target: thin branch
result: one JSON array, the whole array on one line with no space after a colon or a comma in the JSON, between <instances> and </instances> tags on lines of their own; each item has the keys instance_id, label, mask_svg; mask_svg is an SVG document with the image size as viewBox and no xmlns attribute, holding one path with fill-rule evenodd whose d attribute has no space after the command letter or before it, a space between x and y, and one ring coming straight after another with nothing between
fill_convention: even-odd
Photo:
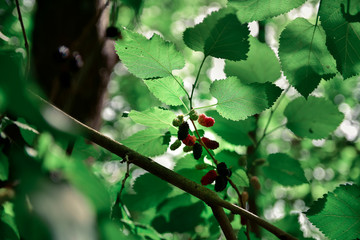
<instances>
[{"instance_id":1,"label":"thin branch","mask_svg":"<svg viewBox=\"0 0 360 240\"><path fill-rule=\"evenodd\" d=\"M21 26L22 32L24 39L25 43L25 47L27 55L27 56L26 70L27 76L30 70L30 52L29 45L26 33L25 28L23 21L21 12L19 2L18 0L15 0L16 4L17 11L19 20Z\"/></svg>"},{"instance_id":2,"label":"thin branch","mask_svg":"<svg viewBox=\"0 0 360 240\"><path fill-rule=\"evenodd\" d=\"M220 226L227 240L236 240L237 238L232 227L230 222L222 207L216 206L211 206L212 211Z\"/></svg>"},{"instance_id":3,"label":"thin branch","mask_svg":"<svg viewBox=\"0 0 360 240\"><path fill-rule=\"evenodd\" d=\"M192 102L194 91L198 83L199 78L201 70L205 61L207 57L208 56L204 56L204 57L200 65L195 81L192 87L191 94L189 98L190 104L190 109L192 109Z\"/></svg>"},{"instance_id":4,"label":"thin branch","mask_svg":"<svg viewBox=\"0 0 360 240\"><path fill-rule=\"evenodd\" d=\"M222 199L213 191L157 163L151 159L143 155L104 135L92 128L84 124L37 96L47 106L65 117L73 124L74 128L79 130L82 135L89 140L124 159L127 155L129 162L134 164L167 182L198 198L211 206L217 206L225 208L236 214L246 217L249 221L253 221L281 239L286 239L295 240L296 238L280 229L248 211Z\"/></svg>"}]
</instances>

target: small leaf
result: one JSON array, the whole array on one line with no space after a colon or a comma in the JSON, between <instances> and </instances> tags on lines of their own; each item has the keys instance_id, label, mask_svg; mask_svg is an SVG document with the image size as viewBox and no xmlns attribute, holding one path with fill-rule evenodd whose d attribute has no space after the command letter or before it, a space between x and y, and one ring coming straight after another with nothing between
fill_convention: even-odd
<instances>
[{"instance_id":1,"label":"small leaf","mask_svg":"<svg viewBox=\"0 0 360 240\"><path fill-rule=\"evenodd\" d=\"M247 59L243 61L239 61L235 62L226 60L225 63L225 72L227 76L235 76L240 79L243 83L247 83L247 84L256 82L261 83L269 82L273 82L278 79L281 75L280 70L280 64L273 50L266 44L260 42L257 38L251 37L249 38L250 44L250 50L247 55L249 55ZM256 69L256 71L253 70Z\"/></svg>"},{"instance_id":2,"label":"small leaf","mask_svg":"<svg viewBox=\"0 0 360 240\"><path fill-rule=\"evenodd\" d=\"M235 145L239 145L248 146L252 144L252 142L248 136L248 132L254 130L256 126L255 123L255 119L251 117L244 120L238 121L234 121L226 119L219 115L219 113L214 110L206 111L206 115L215 118L215 124L211 129L218 135L228 142Z\"/></svg>"},{"instance_id":3,"label":"small leaf","mask_svg":"<svg viewBox=\"0 0 360 240\"><path fill-rule=\"evenodd\" d=\"M218 101L216 109L223 117L236 121L245 119L249 116L259 113L272 106L272 105L281 93L281 89L270 83L266 83L262 84L258 83L248 84L244 84L235 77L230 77L224 80L218 80L212 83L210 88L210 92Z\"/></svg>"},{"instance_id":4,"label":"small leaf","mask_svg":"<svg viewBox=\"0 0 360 240\"><path fill-rule=\"evenodd\" d=\"M248 42L249 31L246 25L240 23L235 14L229 14L219 20L210 33L209 38L207 38L205 42L205 46L204 50L205 56L210 56L232 60L236 61L243 60L247 58L247 53L249 50L249 40Z\"/></svg>"},{"instance_id":5,"label":"small leaf","mask_svg":"<svg viewBox=\"0 0 360 240\"><path fill-rule=\"evenodd\" d=\"M158 108L155 107L141 112L133 110L129 113L129 117L135 122L149 127L161 129L172 127L172 122L175 117L175 114L171 111Z\"/></svg>"},{"instance_id":6,"label":"small leaf","mask_svg":"<svg viewBox=\"0 0 360 240\"><path fill-rule=\"evenodd\" d=\"M148 80L144 81L144 82L152 93L157 98L164 103L171 106L175 106L182 105L183 103L182 99L185 95L186 94L184 90L179 84L183 85L183 80L177 77L176 76L176 81L173 76L168 76L170 77L160 78L161 79Z\"/></svg>"},{"instance_id":7,"label":"small leaf","mask_svg":"<svg viewBox=\"0 0 360 240\"><path fill-rule=\"evenodd\" d=\"M351 239L358 239L360 235L359 231L360 227L360 203L359 205L360 187L357 185L341 185L333 191L325 195L314 203L306 213L306 215L313 224L317 227L330 239L344 240Z\"/></svg>"},{"instance_id":8,"label":"small leaf","mask_svg":"<svg viewBox=\"0 0 360 240\"><path fill-rule=\"evenodd\" d=\"M302 5L307 0L275 0L271 1L265 0L229 0L228 5L238 10L237 15L240 21L243 22L259 21L279 15L288 12L292 9L296 8Z\"/></svg>"},{"instance_id":9,"label":"small leaf","mask_svg":"<svg viewBox=\"0 0 360 240\"><path fill-rule=\"evenodd\" d=\"M155 34L149 39L137 33L125 29L121 31L124 39L116 41L115 48L121 60L132 74L140 78L156 78L170 76L172 75L172 70L183 68L185 64L184 59L181 53L177 51L174 44L163 40L160 36Z\"/></svg>"},{"instance_id":10,"label":"small leaf","mask_svg":"<svg viewBox=\"0 0 360 240\"><path fill-rule=\"evenodd\" d=\"M344 78L345 79L360 73L360 48L357 46L360 46L360 22L348 22L341 11L341 4L343 4L345 9L356 10L360 10L358 7L360 3L358 0L353 1L339 0L334 0L330 1L322 1L319 13L322 25L326 33L326 42L329 50L336 60L337 68ZM352 6L346 6L349 2Z\"/></svg>"},{"instance_id":11,"label":"small leaf","mask_svg":"<svg viewBox=\"0 0 360 240\"><path fill-rule=\"evenodd\" d=\"M237 170L233 172L231 176L231 180L235 183L236 186L241 187L249 187L249 181L248 177L246 173L243 169L237 169Z\"/></svg>"},{"instance_id":12,"label":"small leaf","mask_svg":"<svg viewBox=\"0 0 360 240\"><path fill-rule=\"evenodd\" d=\"M295 87L305 98L319 85L321 78L328 79L334 76L337 71L336 68L336 63L334 59L327 49L325 42L326 42L326 36L324 30L319 26L315 26L311 24L305 19L301 18L297 18L289 24L281 34L280 40L279 55L284 73L291 85Z\"/></svg>"},{"instance_id":13,"label":"small leaf","mask_svg":"<svg viewBox=\"0 0 360 240\"><path fill-rule=\"evenodd\" d=\"M319 139L327 137L330 133L336 129L343 120L344 116L331 102L323 98L318 98L311 96L306 100L302 97L296 99L289 103L284 111L284 115L287 117L288 121L286 126L295 134L300 137L307 137L311 139Z\"/></svg>"},{"instance_id":14,"label":"small leaf","mask_svg":"<svg viewBox=\"0 0 360 240\"><path fill-rule=\"evenodd\" d=\"M298 161L285 154L281 153L275 153L277 154L272 154L268 156L268 166L263 167L264 174L269 178L285 186L291 186L300 185L307 182L307 178L306 180L303 169Z\"/></svg>"},{"instance_id":15,"label":"small leaf","mask_svg":"<svg viewBox=\"0 0 360 240\"><path fill-rule=\"evenodd\" d=\"M4 181L8 179L9 171L9 164L8 159L5 155L1 154L0 155L0 180L3 181Z\"/></svg>"},{"instance_id":16,"label":"small leaf","mask_svg":"<svg viewBox=\"0 0 360 240\"><path fill-rule=\"evenodd\" d=\"M170 139L165 135L163 130L150 128L138 132L124 140L121 143L137 152L146 156L151 157L159 155L165 153L169 145Z\"/></svg>"}]
</instances>

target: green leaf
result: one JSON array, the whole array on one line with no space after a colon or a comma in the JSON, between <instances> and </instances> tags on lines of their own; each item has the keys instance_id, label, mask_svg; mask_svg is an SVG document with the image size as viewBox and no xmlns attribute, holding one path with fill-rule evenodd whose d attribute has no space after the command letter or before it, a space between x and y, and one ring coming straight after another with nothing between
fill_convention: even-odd
<instances>
[{"instance_id":1,"label":"green leaf","mask_svg":"<svg viewBox=\"0 0 360 240\"><path fill-rule=\"evenodd\" d=\"M183 80L177 77L176 78L177 80L173 79L175 78L171 76L164 78L144 81L144 82L152 93L157 98L164 103L171 106L176 106L184 104L181 98L185 96L185 94L186 94L184 90L179 84L183 85Z\"/></svg>"},{"instance_id":2,"label":"green leaf","mask_svg":"<svg viewBox=\"0 0 360 240\"><path fill-rule=\"evenodd\" d=\"M214 110L206 111L206 115L214 118L216 123L211 129L218 135L230 143L236 145L250 146L252 143L247 133L254 130L256 126L255 123L255 119L252 117L239 121L234 121L226 119L220 116L219 113Z\"/></svg>"},{"instance_id":3,"label":"green leaf","mask_svg":"<svg viewBox=\"0 0 360 240\"><path fill-rule=\"evenodd\" d=\"M248 177L246 173L243 169L237 169L237 170L233 172L231 176L231 180L235 183L236 186L241 187L249 187L249 181Z\"/></svg>"},{"instance_id":4,"label":"green leaf","mask_svg":"<svg viewBox=\"0 0 360 240\"><path fill-rule=\"evenodd\" d=\"M360 48L357 46L360 46L360 22L347 22L341 11L341 4L344 4L344 8L349 9L353 15L357 13L350 10L358 10L359 12L360 0L355 0L350 1L342 0L334 0L332 1L322 1L319 13L322 25L326 33L327 39L326 37L327 45L329 50L336 60L337 68L344 78L345 79L360 73ZM347 6L347 2L351 2L351 6Z\"/></svg>"},{"instance_id":5,"label":"green leaf","mask_svg":"<svg viewBox=\"0 0 360 240\"><path fill-rule=\"evenodd\" d=\"M247 84L256 82L261 83L269 82L273 82L278 79L281 75L280 70L280 64L273 50L266 44L261 42L256 38L250 36L249 40L250 42L250 50L247 55L249 55L247 59L243 61L239 61L235 62L226 60L225 68L224 70L227 76L235 76L240 79L243 83L247 83Z\"/></svg>"},{"instance_id":6,"label":"green leaf","mask_svg":"<svg viewBox=\"0 0 360 240\"><path fill-rule=\"evenodd\" d=\"M223 8L218 11L214 12L213 12L209 15L200 23L195 26L196 27L186 29L183 35L183 39L186 45L190 48L196 51L200 51L204 52L205 44L205 43L210 36L212 30L221 18L225 17L226 15L230 13L234 13L233 9L227 8Z\"/></svg>"},{"instance_id":7,"label":"green leaf","mask_svg":"<svg viewBox=\"0 0 360 240\"><path fill-rule=\"evenodd\" d=\"M234 171L240 167L239 165L239 161L240 155L233 151L227 150L222 150L222 151L216 154L215 158L221 162L225 162L228 168Z\"/></svg>"},{"instance_id":8,"label":"green leaf","mask_svg":"<svg viewBox=\"0 0 360 240\"><path fill-rule=\"evenodd\" d=\"M210 94L218 100L216 109L220 115L228 119L237 121L238 120L242 120L252 115L259 113L272 106L280 94L281 93L281 89L270 83L266 83L262 84L258 83L248 84L244 84L235 77L230 77L224 80L218 80L213 82L210 88Z\"/></svg>"},{"instance_id":9,"label":"green leaf","mask_svg":"<svg viewBox=\"0 0 360 240\"><path fill-rule=\"evenodd\" d=\"M291 186L300 185L308 182L305 177L304 172L299 162L286 154L280 153L270 154L268 157L268 166L263 167L264 174L269 178L285 186Z\"/></svg>"},{"instance_id":10,"label":"green leaf","mask_svg":"<svg viewBox=\"0 0 360 240\"><path fill-rule=\"evenodd\" d=\"M5 155L1 154L0 155L0 180L3 181L4 181L8 179L9 171L9 164L8 159Z\"/></svg>"},{"instance_id":11,"label":"green leaf","mask_svg":"<svg viewBox=\"0 0 360 240\"><path fill-rule=\"evenodd\" d=\"M166 182L151 174L147 173L136 178L133 188L136 194L128 194L123 196L124 203L130 208L134 211L143 211L156 206L162 201L166 198L172 189L167 182Z\"/></svg>"},{"instance_id":12,"label":"green leaf","mask_svg":"<svg viewBox=\"0 0 360 240\"><path fill-rule=\"evenodd\" d=\"M351 239L355 239L360 237L359 228L360 230L360 203L359 205L360 187L357 185L341 185L333 191L325 195L314 203L306 213L306 215L313 224L317 227L330 239L344 240Z\"/></svg>"},{"instance_id":13,"label":"green leaf","mask_svg":"<svg viewBox=\"0 0 360 240\"><path fill-rule=\"evenodd\" d=\"M149 157L160 155L166 152L170 141L169 135L165 134L163 130L155 129L149 128L151 129L146 129L138 132L126 139L120 142L133 150Z\"/></svg>"},{"instance_id":14,"label":"green leaf","mask_svg":"<svg viewBox=\"0 0 360 240\"><path fill-rule=\"evenodd\" d=\"M135 122L149 127L163 129L167 128L172 127L172 122L175 117L175 114L171 111L158 108L155 107L141 112L133 110L129 112L129 117Z\"/></svg>"},{"instance_id":15,"label":"green leaf","mask_svg":"<svg viewBox=\"0 0 360 240\"><path fill-rule=\"evenodd\" d=\"M178 195L174 197L168 198L165 199L162 203L157 206L157 212L156 210L157 215L162 215L166 218L167 222L169 220L171 211L179 207L187 206L191 205L195 202L200 201L191 195L187 193L184 194Z\"/></svg>"},{"instance_id":16,"label":"green leaf","mask_svg":"<svg viewBox=\"0 0 360 240\"><path fill-rule=\"evenodd\" d=\"M247 58L247 53L249 50L249 40L248 42L249 31L247 25L240 23L235 14L230 14L219 20L210 33L209 38L206 39L205 44L204 50L205 56L210 56L232 60L236 61L243 60Z\"/></svg>"},{"instance_id":17,"label":"green leaf","mask_svg":"<svg viewBox=\"0 0 360 240\"><path fill-rule=\"evenodd\" d=\"M169 42L163 40L160 36L155 34L149 39L137 33L124 29L122 32L123 39L116 42L115 48L121 60L132 74L140 78L156 78L170 76L172 75L172 70L184 68L185 63L182 54L176 50L175 45Z\"/></svg>"},{"instance_id":18,"label":"green leaf","mask_svg":"<svg viewBox=\"0 0 360 240\"><path fill-rule=\"evenodd\" d=\"M311 96L306 100L302 97L296 99L289 103L285 109L284 114L287 118L288 121L286 126L295 134L300 137L307 137L311 139L319 139L327 137L331 132L335 130L342 121L344 116L331 102L323 98L318 98Z\"/></svg>"},{"instance_id":19,"label":"green leaf","mask_svg":"<svg viewBox=\"0 0 360 240\"><path fill-rule=\"evenodd\" d=\"M321 26L315 26L310 23L304 18L297 18L289 24L281 34L280 40L279 55L284 73L291 85L295 87L305 98L319 85L321 78L328 79L334 76L337 71L336 68L336 63L334 59L327 49L325 42L326 42L326 35Z\"/></svg>"},{"instance_id":20,"label":"green leaf","mask_svg":"<svg viewBox=\"0 0 360 240\"><path fill-rule=\"evenodd\" d=\"M0 227L1 239L10 240L17 240L21 238L19 238L19 234L14 218L8 214L0 210Z\"/></svg>"},{"instance_id":21,"label":"green leaf","mask_svg":"<svg viewBox=\"0 0 360 240\"><path fill-rule=\"evenodd\" d=\"M228 6L234 7L237 11L237 15L240 21L243 22L259 21L279 15L287 12L302 5L307 0L275 0L271 1L265 0L229 0Z\"/></svg>"}]
</instances>

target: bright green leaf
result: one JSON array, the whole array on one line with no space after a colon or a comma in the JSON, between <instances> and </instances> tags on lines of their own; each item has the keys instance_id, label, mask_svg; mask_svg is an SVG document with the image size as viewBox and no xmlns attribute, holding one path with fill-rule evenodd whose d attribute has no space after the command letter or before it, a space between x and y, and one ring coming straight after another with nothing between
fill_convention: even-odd
<instances>
[{"instance_id":1,"label":"bright green leaf","mask_svg":"<svg viewBox=\"0 0 360 240\"><path fill-rule=\"evenodd\" d=\"M273 50L266 44L260 42L257 38L251 37L249 38L250 44L250 50L247 55L249 55L247 59L243 61L239 61L235 62L226 60L225 63L225 72L227 76L235 76L240 79L243 83L247 83L247 84L256 82L261 83L269 82L273 82L278 79L281 75L280 70L280 64Z\"/></svg>"},{"instance_id":2,"label":"bright green leaf","mask_svg":"<svg viewBox=\"0 0 360 240\"><path fill-rule=\"evenodd\" d=\"M359 205L360 187L357 185L341 185L333 191L325 195L314 203L306 213L306 215L313 224L317 227L330 239L344 240L351 239L355 239L360 237L360 203Z\"/></svg>"},{"instance_id":3,"label":"bright green leaf","mask_svg":"<svg viewBox=\"0 0 360 240\"><path fill-rule=\"evenodd\" d=\"M247 133L254 130L256 126L255 123L255 119L252 117L239 121L234 121L226 119L220 116L219 113L214 110L206 111L206 115L214 118L216 123L211 129L218 135L230 143L236 145L250 146L252 143Z\"/></svg>"},{"instance_id":4,"label":"bright green leaf","mask_svg":"<svg viewBox=\"0 0 360 240\"><path fill-rule=\"evenodd\" d=\"M220 115L228 119L237 121L245 119L249 116L259 113L272 106L280 94L281 93L281 89L271 83L259 84L261 83L244 84L235 77L230 77L224 80L218 80L212 83L210 89L210 93L218 100L216 108Z\"/></svg>"},{"instance_id":5,"label":"bright green leaf","mask_svg":"<svg viewBox=\"0 0 360 240\"><path fill-rule=\"evenodd\" d=\"M182 54L176 50L175 45L162 39L160 36L155 34L149 39L137 33L124 29L122 32L123 39L116 42L115 48L121 60L132 74L140 78L156 78L170 76L172 75L172 70L184 68L185 63Z\"/></svg>"},{"instance_id":6,"label":"bright green leaf","mask_svg":"<svg viewBox=\"0 0 360 240\"><path fill-rule=\"evenodd\" d=\"M263 167L264 174L269 178L285 186L291 186L300 185L307 182L307 178L306 180L303 169L298 161L285 154L281 153L275 153L277 154L272 154L268 156L268 166Z\"/></svg>"},{"instance_id":7,"label":"bright green leaf","mask_svg":"<svg viewBox=\"0 0 360 240\"><path fill-rule=\"evenodd\" d=\"M9 164L8 160L6 156L2 154L0 154L0 180L3 181L7 180L8 179L9 171Z\"/></svg>"},{"instance_id":8,"label":"bright green leaf","mask_svg":"<svg viewBox=\"0 0 360 240\"><path fill-rule=\"evenodd\" d=\"M177 77L176 78L177 80L173 79L175 78L171 76L164 78L144 81L144 82L152 93L157 98L164 103L171 106L176 106L184 104L181 98L185 96L185 94L186 94L184 90L179 84L183 85L183 80Z\"/></svg>"},{"instance_id":9,"label":"bright green leaf","mask_svg":"<svg viewBox=\"0 0 360 240\"><path fill-rule=\"evenodd\" d=\"M307 0L275 0L271 1L265 0L229 0L228 5L237 9L237 15L240 21L243 22L259 21L279 15L287 12L302 5Z\"/></svg>"},{"instance_id":10,"label":"bright green leaf","mask_svg":"<svg viewBox=\"0 0 360 240\"><path fill-rule=\"evenodd\" d=\"M143 211L149 209L147 208L155 207L163 201L168 195L172 189L167 182L166 182L151 174L147 173L136 178L134 185L134 189L137 194L132 194L124 195L123 200L126 205L132 209L129 210L138 211Z\"/></svg>"},{"instance_id":11,"label":"bright green leaf","mask_svg":"<svg viewBox=\"0 0 360 240\"><path fill-rule=\"evenodd\" d=\"M163 130L155 129L149 128L151 129L146 129L138 132L124 140L120 142L130 148L146 156L150 157L160 155L166 152L170 141L170 137L166 134L165 135Z\"/></svg>"},{"instance_id":12,"label":"bright green leaf","mask_svg":"<svg viewBox=\"0 0 360 240\"><path fill-rule=\"evenodd\" d=\"M359 11L360 1L356 0L349 1L343 0L335 0L329 1L322 1L319 13L321 23L326 33L327 39L326 37L327 45L329 50L336 60L337 68L344 78L345 79L360 73L360 48L357 46L360 46L360 22L347 22L341 11L341 4L343 4L345 11L350 8L350 14L354 15ZM347 2L351 4L351 6L347 6Z\"/></svg>"},{"instance_id":13,"label":"bright green leaf","mask_svg":"<svg viewBox=\"0 0 360 240\"><path fill-rule=\"evenodd\" d=\"M284 73L291 85L295 87L305 98L319 85L321 78L328 79L334 76L337 71L336 68L336 63L334 59L327 49L325 42L326 42L326 36L324 30L319 26L315 26L310 23L304 18L297 18L289 24L281 34L280 40L279 55Z\"/></svg>"},{"instance_id":14,"label":"bright green leaf","mask_svg":"<svg viewBox=\"0 0 360 240\"><path fill-rule=\"evenodd\" d=\"M249 185L249 181L248 177L246 173L243 169L237 169L237 170L233 172L231 176L231 180L235 183L236 186L241 187L248 187Z\"/></svg>"},{"instance_id":15,"label":"bright green leaf","mask_svg":"<svg viewBox=\"0 0 360 240\"><path fill-rule=\"evenodd\" d=\"M172 126L172 122L175 117L175 114L171 111L158 108L155 107L141 112L133 110L129 113L129 117L135 122L149 127L162 129L160 128L168 128Z\"/></svg>"},{"instance_id":16,"label":"bright green leaf","mask_svg":"<svg viewBox=\"0 0 360 240\"><path fill-rule=\"evenodd\" d=\"M307 137L311 139L319 139L327 137L330 133L336 129L343 120L344 116L331 102L323 98L317 98L311 96L306 100L302 97L296 99L289 103L284 111L284 115L287 117L288 121L286 126L295 134L300 137Z\"/></svg>"},{"instance_id":17,"label":"bright green leaf","mask_svg":"<svg viewBox=\"0 0 360 240\"><path fill-rule=\"evenodd\" d=\"M205 43L204 52L206 56L210 56L232 60L236 61L243 60L247 58L247 53L249 50L249 40L248 42L249 31L247 25L240 23L235 14L229 14L219 20L210 33L209 38L206 39Z\"/></svg>"}]
</instances>

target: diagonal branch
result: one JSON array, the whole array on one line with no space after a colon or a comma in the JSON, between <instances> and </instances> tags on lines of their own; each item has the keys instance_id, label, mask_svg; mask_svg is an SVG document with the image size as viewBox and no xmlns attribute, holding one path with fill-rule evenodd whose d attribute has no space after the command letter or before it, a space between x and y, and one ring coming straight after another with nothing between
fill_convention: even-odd
<instances>
[{"instance_id":1,"label":"diagonal branch","mask_svg":"<svg viewBox=\"0 0 360 240\"><path fill-rule=\"evenodd\" d=\"M211 206L213 213L219 224L227 240L235 240L237 239L234 232L229 220L224 211L222 207L216 206Z\"/></svg>"},{"instance_id":2,"label":"diagonal branch","mask_svg":"<svg viewBox=\"0 0 360 240\"><path fill-rule=\"evenodd\" d=\"M62 111L44 100L41 99L46 106L57 112L65 117L73 124L76 129L80 130L83 136L89 140L115 154L124 159L127 157L129 162L134 164L140 167L154 175L171 184L196 197L203 201L211 207L222 207L227 209L236 214L239 214L247 219L256 223L275 235L279 238L292 240L296 238L246 210L222 199L213 191L157 163L148 157L144 156L116 141L104 135L92 128L80 122Z\"/></svg>"}]
</instances>

